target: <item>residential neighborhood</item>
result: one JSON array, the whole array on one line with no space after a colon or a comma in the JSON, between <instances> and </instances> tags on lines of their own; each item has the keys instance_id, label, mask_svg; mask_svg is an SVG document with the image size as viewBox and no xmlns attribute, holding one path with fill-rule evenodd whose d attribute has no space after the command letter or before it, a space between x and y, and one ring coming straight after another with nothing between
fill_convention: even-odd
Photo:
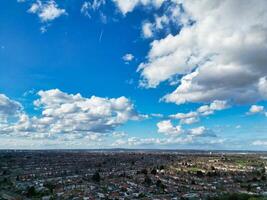
<instances>
[{"instance_id":1,"label":"residential neighborhood","mask_svg":"<svg viewBox=\"0 0 267 200\"><path fill-rule=\"evenodd\" d=\"M267 184L266 177L267 161L264 155L255 153L251 154L223 153L200 152L164 151L87 151L80 150L70 151L51 151L48 150L44 151L1 151L0 158L0 186L1 190L0 195L1 199L42 199L44 200L55 199L129 199L213 199L228 194L243 194L259 196L263 196L267 195Z\"/></svg>"}]
</instances>

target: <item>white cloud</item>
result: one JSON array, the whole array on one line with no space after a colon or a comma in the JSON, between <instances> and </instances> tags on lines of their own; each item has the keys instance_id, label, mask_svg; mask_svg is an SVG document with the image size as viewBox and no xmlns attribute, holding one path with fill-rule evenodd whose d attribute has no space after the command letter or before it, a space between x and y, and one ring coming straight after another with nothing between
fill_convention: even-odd
<instances>
[{"instance_id":1,"label":"white cloud","mask_svg":"<svg viewBox=\"0 0 267 200\"><path fill-rule=\"evenodd\" d=\"M91 11L95 11L97 10L102 6L106 4L106 1L104 0L93 0L92 2L86 1L82 4L81 9L82 10L80 10L82 14L86 16L91 17L90 12ZM103 17L105 17L103 13L101 11L100 14Z\"/></svg>"},{"instance_id":2,"label":"white cloud","mask_svg":"<svg viewBox=\"0 0 267 200\"><path fill-rule=\"evenodd\" d=\"M151 117L162 118L164 117L164 115L160 113L151 113L150 115Z\"/></svg>"},{"instance_id":3,"label":"white cloud","mask_svg":"<svg viewBox=\"0 0 267 200\"><path fill-rule=\"evenodd\" d=\"M207 128L203 126L201 126L189 129L183 129L183 127L179 125L178 126L174 126L171 121L172 120L164 120L157 123L158 133L162 133L166 136L170 136L170 138L173 138L179 136L187 135L187 137L193 137L197 136L202 137L216 137L216 136L212 130ZM196 112L190 112L188 113L178 113L174 115L170 115L169 117L173 119L178 119L180 120L180 124L192 124L198 122L200 113ZM222 106L213 106L217 103L211 104L213 109L223 109Z\"/></svg>"},{"instance_id":4,"label":"white cloud","mask_svg":"<svg viewBox=\"0 0 267 200\"><path fill-rule=\"evenodd\" d=\"M90 2L86 1L82 4L81 10L80 10L82 14L84 14L86 16L91 17L89 11L91 5Z\"/></svg>"},{"instance_id":5,"label":"white cloud","mask_svg":"<svg viewBox=\"0 0 267 200\"><path fill-rule=\"evenodd\" d=\"M266 141L262 140L257 140L253 142L252 141L252 145L259 146L267 146L267 141L265 140Z\"/></svg>"},{"instance_id":6,"label":"white cloud","mask_svg":"<svg viewBox=\"0 0 267 200\"><path fill-rule=\"evenodd\" d=\"M266 99L267 95L266 85L267 70L266 72L267 59L266 55L267 51L267 2L263 0L259 0L256 4L250 1L233 1L229 0L221 1L192 1L181 1L184 11L178 15L182 17L177 18L177 23L183 25L180 32L176 35L169 35L160 40L154 40L151 44L147 62L141 63L138 69L142 77L140 84L145 87L156 87L162 82L170 79L174 76L179 75L183 76L179 85L176 90L164 97L165 101L180 104L188 102L210 102L214 100L225 100L237 103L242 103L253 102ZM188 20L181 20L183 15L187 15L184 18ZM191 20L194 23L185 23Z\"/></svg>"},{"instance_id":7,"label":"white cloud","mask_svg":"<svg viewBox=\"0 0 267 200\"><path fill-rule=\"evenodd\" d=\"M195 123L199 121L198 113L196 112L190 112L188 113L179 113L172 115L168 116L171 118L175 119L179 119L181 124L191 124Z\"/></svg>"},{"instance_id":8,"label":"white cloud","mask_svg":"<svg viewBox=\"0 0 267 200\"><path fill-rule=\"evenodd\" d=\"M225 109L229 107L229 104L228 106L227 101L214 100L210 105L211 106L209 106L211 110L216 111L224 110Z\"/></svg>"},{"instance_id":9,"label":"white cloud","mask_svg":"<svg viewBox=\"0 0 267 200\"><path fill-rule=\"evenodd\" d=\"M149 22L145 22L144 24L143 22L142 29L142 33L145 38L149 38L153 36L153 29L152 31L153 27L153 26L154 25Z\"/></svg>"},{"instance_id":10,"label":"white cloud","mask_svg":"<svg viewBox=\"0 0 267 200\"><path fill-rule=\"evenodd\" d=\"M206 128L202 126L200 127L194 128L190 130L190 134L195 135L193 136L198 136L203 134L206 129L204 129Z\"/></svg>"},{"instance_id":11,"label":"white cloud","mask_svg":"<svg viewBox=\"0 0 267 200\"><path fill-rule=\"evenodd\" d=\"M175 137L179 136L183 134L187 134L191 136L213 137L217 136L213 133L213 131L203 126L198 127L186 130L183 129L182 126L174 126L171 121L172 120L164 120L157 123L158 133L161 133L167 136ZM194 120L198 119L194 112L191 112L186 114L180 113L178 113L175 117L180 119L181 120ZM192 124L190 123L183 122L181 123L188 124Z\"/></svg>"},{"instance_id":12,"label":"white cloud","mask_svg":"<svg viewBox=\"0 0 267 200\"><path fill-rule=\"evenodd\" d=\"M229 104L228 106L227 101L214 100L210 105L204 105L198 108L197 112L204 116L206 116L214 113L214 111L218 111L223 110L229 107Z\"/></svg>"},{"instance_id":13,"label":"white cloud","mask_svg":"<svg viewBox=\"0 0 267 200\"><path fill-rule=\"evenodd\" d=\"M91 5L93 10L97 10L100 6L105 5L106 1L105 3L105 0L93 0L92 4Z\"/></svg>"},{"instance_id":14,"label":"white cloud","mask_svg":"<svg viewBox=\"0 0 267 200\"><path fill-rule=\"evenodd\" d=\"M213 145L216 144L214 145L222 144L226 142L226 139L224 139L220 138L222 139L208 140L210 141L206 142L206 144L204 143L204 145L208 145L207 144L209 145Z\"/></svg>"},{"instance_id":15,"label":"white cloud","mask_svg":"<svg viewBox=\"0 0 267 200\"><path fill-rule=\"evenodd\" d=\"M201 106L196 110L198 111L193 111L186 113L179 113L171 115L168 116L172 119L179 119L181 124L192 124L198 122L199 122L199 118L202 116L207 116L215 113L213 112L216 111L227 109L229 106L226 101L215 100L209 105L205 105Z\"/></svg>"},{"instance_id":16,"label":"white cloud","mask_svg":"<svg viewBox=\"0 0 267 200\"><path fill-rule=\"evenodd\" d=\"M117 5L120 10L124 15L128 12L131 12L139 2L139 0L114 0L114 1Z\"/></svg>"},{"instance_id":17,"label":"white cloud","mask_svg":"<svg viewBox=\"0 0 267 200\"><path fill-rule=\"evenodd\" d=\"M126 54L121 58L126 62L124 63L128 63L134 59L134 56L132 54L128 53Z\"/></svg>"},{"instance_id":18,"label":"white cloud","mask_svg":"<svg viewBox=\"0 0 267 200\"><path fill-rule=\"evenodd\" d=\"M47 27L49 26L41 26L40 29L41 34L42 33L46 33L47 31Z\"/></svg>"},{"instance_id":19,"label":"white cloud","mask_svg":"<svg viewBox=\"0 0 267 200\"><path fill-rule=\"evenodd\" d=\"M235 128L237 129L239 129L243 126L239 125L236 125Z\"/></svg>"},{"instance_id":20,"label":"white cloud","mask_svg":"<svg viewBox=\"0 0 267 200\"><path fill-rule=\"evenodd\" d=\"M165 1L163 0L113 0L123 15L125 15L129 12L132 12L138 5L147 6L152 6L156 8L159 8L162 4Z\"/></svg>"},{"instance_id":21,"label":"white cloud","mask_svg":"<svg viewBox=\"0 0 267 200\"><path fill-rule=\"evenodd\" d=\"M266 75L265 77L261 77L259 80L258 85L259 93L265 98L263 99L267 99L267 80Z\"/></svg>"},{"instance_id":22,"label":"white cloud","mask_svg":"<svg viewBox=\"0 0 267 200\"><path fill-rule=\"evenodd\" d=\"M63 15L66 15L67 13L65 9L59 8L58 7L58 6L54 0L50 0L47 2L43 4L40 0L37 0L36 2L32 4L28 11L30 13L37 14L41 21L43 22L47 22L52 21L57 18Z\"/></svg>"},{"instance_id":23,"label":"white cloud","mask_svg":"<svg viewBox=\"0 0 267 200\"><path fill-rule=\"evenodd\" d=\"M198 113L196 112L191 112L187 113L178 113L174 115L170 115L171 118L180 119L184 119L188 118L197 117L198 115Z\"/></svg>"},{"instance_id":24,"label":"white cloud","mask_svg":"<svg viewBox=\"0 0 267 200\"><path fill-rule=\"evenodd\" d=\"M41 1L36 1L36 3L33 3L29 9L28 12L33 13L37 13L37 12L40 8L42 5Z\"/></svg>"},{"instance_id":25,"label":"white cloud","mask_svg":"<svg viewBox=\"0 0 267 200\"><path fill-rule=\"evenodd\" d=\"M120 131L116 131L112 133L112 136L116 138L122 138L127 136L128 135L124 132Z\"/></svg>"},{"instance_id":26,"label":"white cloud","mask_svg":"<svg viewBox=\"0 0 267 200\"><path fill-rule=\"evenodd\" d=\"M170 17L165 14L161 16L157 16L156 14L155 19L155 28L158 29L163 29L165 25L169 23Z\"/></svg>"},{"instance_id":27,"label":"white cloud","mask_svg":"<svg viewBox=\"0 0 267 200\"><path fill-rule=\"evenodd\" d=\"M189 118L181 119L180 122L182 124L191 124L199 122L199 118L195 117L193 117Z\"/></svg>"},{"instance_id":28,"label":"white cloud","mask_svg":"<svg viewBox=\"0 0 267 200\"><path fill-rule=\"evenodd\" d=\"M176 136L182 134L184 132L181 126L174 126L171 122L170 120L164 120L157 123L158 131L158 132L163 134L165 135L172 136Z\"/></svg>"},{"instance_id":29,"label":"white cloud","mask_svg":"<svg viewBox=\"0 0 267 200\"><path fill-rule=\"evenodd\" d=\"M3 122L7 122L7 120L11 117L18 117L19 115L22 111L22 105L18 102L10 99L6 96L4 94L0 94L0 123Z\"/></svg>"},{"instance_id":30,"label":"white cloud","mask_svg":"<svg viewBox=\"0 0 267 200\"><path fill-rule=\"evenodd\" d=\"M8 99L4 96L0 96L2 100L0 102L0 112L5 114L14 115L17 113L18 120L12 122L0 123L1 133L20 136L48 138L59 137L66 134L71 135L75 135L75 137L87 137L93 139L95 136L104 135L112 132L119 126L130 120L138 120L142 118L142 116L137 114L132 103L126 97L112 98L104 98L93 96L89 98L82 97L80 94L68 94L56 89L51 90L37 92L40 98L33 102L36 108L41 110L41 115L31 117L22 111L20 104L17 103Z\"/></svg>"},{"instance_id":31,"label":"white cloud","mask_svg":"<svg viewBox=\"0 0 267 200\"><path fill-rule=\"evenodd\" d=\"M186 137L180 138L182 137L176 138L144 138L132 137L122 140L124 139L119 139L115 141L112 145L112 146L116 146L120 147L125 146L137 146L156 145L163 145L182 144L186 144L191 143L193 142L193 138L189 136L190 137Z\"/></svg>"},{"instance_id":32,"label":"white cloud","mask_svg":"<svg viewBox=\"0 0 267 200\"><path fill-rule=\"evenodd\" d=\"M250 111L246 113L250 115L261 113L264 113L264 106L252 105L249 110Z\"/></svg>"},{"instance_id":33,"label":"white cloud","mask_svg":"<svg viewBox=\"0 0 267 200\"><path fill-rule=\"evenodd\" d=\"M205 136L212 137L216 137L216 136L213 132L212 130L205 128L207 127L201 126L199 127L193 128L188 131L188 135L189 134L193 136L198 136L207 137Z\"/></svg>"},{"instance_id":34,"label":"white cloud","mask_svg":"<svg viewBox=\"0 0 267 200\"><path fill-rule=\"evenodd\" d=\"M147 138L131 137L123 139L118 139L114 142L113 142L112 146L120 147L131 146L145 146L149 145L151 146L156 145L158 148L159 144L161 146L167 145L169 148L169 145L193 144L202 145L210 145L221 144L226 140L217 138L216 139L212 139L209 137L216 137L216 135L210 130L202 126L203 127L199 127L192 129L190 129L185 132L183 132L187 134L179 135L172 135L171 137L157 138ZM199 140L201 136L202 140Z\"/></svg>"},{"instance_id":35,"label":"white cloud","mask_svg":"<svg viewBox=\"0 0 267 200\"><path fill-rule=\"evenodd\" d=\"M22 105L20 103L10 99L5 95L4 94L0 94L0 114L7 115L14 115L21 111L22 107Z\"/></svg>"},{"instance_id":36,"label":"white cloud","mask_svg":"<svg viewBox=\"0 0 267 200\"><path fill-rule=\"evenodd\" d=\"M170 27L174 28L174 30L178 31L179 29L179 25L188 23L188 17L184 14L180 14L182 13L180 5L175 1L165 1L167 6L164 7L164 14L160 16L161 15L156 14L154 15L154 19L150 21L144 21L142 27L142 35L146 38L150 38L154 36L155 36L155 34L160 32L169 33L171 29Z\"/></svg>"},{"instance_id":37,"label":"white cloud","mask_svg":"<svg viewBox=\"0 0 267 200\"><path fill-rule=\"evenodd\" d=\"M32 89L28 90L23 93L23 97L26 97L34 94L35 93L35 89Z\"/></svg>"}]
</instances>

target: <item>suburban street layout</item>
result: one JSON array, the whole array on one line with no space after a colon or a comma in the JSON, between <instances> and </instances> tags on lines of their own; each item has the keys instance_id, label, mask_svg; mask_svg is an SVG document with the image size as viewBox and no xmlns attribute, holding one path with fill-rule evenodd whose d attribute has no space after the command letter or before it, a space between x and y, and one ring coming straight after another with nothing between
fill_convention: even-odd
<instances>
[{"instance_id":1,"label":"suburban street layout","mask_svg":"<svg viewBox=\"0 0 267 200\"><path fill-rule=\"evenodd\" d=\"M52 151L1 151L0 161L0 173L1 177L0 181L1 195L2 199L219 199L262 199L267 192L266 169L267 160L266 153L254 152L247 153L229 152L212 152L178 151L138 150L134 151L114 150L93 151L81 150L51 150Z\"/></svg>"}]
</instances>

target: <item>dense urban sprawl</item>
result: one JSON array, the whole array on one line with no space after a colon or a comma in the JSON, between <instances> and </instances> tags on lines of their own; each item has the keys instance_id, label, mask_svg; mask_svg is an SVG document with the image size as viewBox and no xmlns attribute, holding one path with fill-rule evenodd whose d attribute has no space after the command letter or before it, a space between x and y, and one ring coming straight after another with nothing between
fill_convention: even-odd
<instances>
[{"instance_id":1,"label":"dense urban sprawl","mask_svg":"<svg viewBox=\"0 0 267 200\"><path fill-rule=\"evenodd\" d=\"M215 152L201 152L155 151L65 151L0 151L0 199L18 200L23 199L40 199L44 200L59 199L133 199L219 199L231 194L233 199L235 195L240 195L245 198L256 199L264 199L267 194L267 188L266 173L267 165L266 154L255 153L245 154Z\"/></svg>"}]
</instances>

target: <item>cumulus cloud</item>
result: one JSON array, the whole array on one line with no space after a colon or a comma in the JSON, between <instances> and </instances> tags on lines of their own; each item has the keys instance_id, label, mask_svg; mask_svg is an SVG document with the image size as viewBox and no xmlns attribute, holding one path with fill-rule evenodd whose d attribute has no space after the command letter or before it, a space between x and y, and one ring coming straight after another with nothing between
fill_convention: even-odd
<instances>
[{"instance_id":1,"label":"cumulus cloud","mask_svg":"<svg viewBox=\"0 0 267 200\"><path fill-rule=\"evenodd\" d=\"M264 113L264 106L254 105L252 105L249 110L250 111L246 113L249 115L251 115L260 113Z\"/></svg>"},{"instance_id":2,"label":"cumulus cloud","mask_svg":"<svg viewBox=\"0 0 267 200\"><path fill-rule=\"evenodd\" d=\"M22 105L19 102L12 100L5 95L4 94L0 94L0 111L1 115L15 115L22 109Z\"/></svg>"},{"instance_id":3,"label":"cumulus cloud","mask_svg":"<svg viewBox=\"0 0 267 200\"><path fill-rule=\"evenodd\" d=\"M210 105L204 105L198 108L197 112L204 116L206 116L214 113L214 111L218 111L223 110L229 107L229 104L228 106L227 101L214 100Z\"/></svg>"},{"instance_id":4,"label":"cumulus cloud","mask_svg":"<svg viewBox=\"0 0 267 200\"><path fill-rule=\"evenodd\" d=\"M193 128L188 131L188 135L189 134L193 136L203 136L201 137L205 136L212 137L216 137L216 136L213 132L212 130L205 128L207 127L201 126L199 127Z\"/></svg>"},{"instance_id":5,"label":"cumulus cloud","mask_svg":"<svg viewBox=\"0 0 267 200\"><path fill-rule=\"evenodd\" d=\"M146 62L141 63L138 69L142 77L140 81L141 86L155 88L162 82L168 80L177 75L183 76L177 89L163 98L167 102L173 102L177 104L182 104L188 102L210 102L214 100L226 100L238 103L243 103L254 102L266 99L266 85L267 70L266 72L267 59L266 55L267 51L267 2L263 0L259 0L256 4L251 1L233 1L229 0L221 1L192 1L181 1L181 6L184 10L178 14L185 17L176 18L182 29L175 35L170 34L159 40L154 40L151 44L151 48L148 54Z\"/></svg>"},{"instance_id":6,"label":"cumulus cloud","mask_svg":"<svg viewBox=\"0 0 267 200\"><path fill-rule=\"evenodd\" d=\"M224 143L224 139L217 138L215 139L211 139L211 137L216 137L216 135L210 130L202 126L203 127L199 127L187 130L184 135L174 135L170 137L158 138L149 138L131 137L123 139L119 139L115 140L112 144L112 146L120 146L118 147L127 146L154 146L152 145L160 146L158 145L163 146L187 144L206 145L215 145ZM198 140L201 139L198 137L202 137L202 140Z\"/></svg>"},{"instance_id":7,"label":"cumulus cloud","mask_svg":"<svg viewBox=\"0 0 267 200\"><path fill-rule=\"evenodd\" d=\"M172 115L168 116L171 118L175 119L179 119L181 124L191 124L195 123L199 121L199 117L197 112L190 112L188 113L179 113Z\"/></svg>"},{"instance_id":8,"label":"cumulus cloud","mask_svg":"<svg viewBox=\"0 0 267 200\"><path fill-rule=\"evenodd\" d=\"M153 36L153 29L152 31L153 25L149 22L145 22L144 24L143 22L142 29L142 33L145 38L149 38Z\"/></svg>"},{"instance_id":9,"label":"cumulus cloud","mask_svg":"<svg viewBox=\"0 0 267 200\"><path fill-rule=\"evenodd\" d=\"M181 134L182 132L183 134L183 130L181 126L174 126L171 122L170 120L164 120L162 121L161 121L157 123L158 131L158 132L163 134L165 135L172 136L176 136Z\"/></svg>"},{"instance_id":10,"label":"cumulus cloud","mask_svg":"<svg viewBox=\"0 0 267 200\"><path fill-rule=\"evenodd\" d=\"M190 137L198 136L205 137L216 137L216 136L212 130L207 128L203 126L201 126L189 129L183 129L183 127L181 126L174 126L171 121L172 120L164 120L157 123L158 133L165 134L163 135L168 136L172 138L178 138L178 136L186 135Z\"/></svg>"},{"instance_id":11,"label":"cumulus cloud","mask_svg":"<svg viewBox=\"0 0 267 200\"><path fill-rule=\"evenodd\" d=\"M179 113L171 115L168 116L172 119L176 119L180 120L180 123L183 124L192 124L198 122L199 122L201 116L207 116L213 114L214 114L215 111L223 110L229 107L229 106L226 101L214 100L216 101L214 101L208 105L204 105L199 107L196 111L192 111L187 113Z\"/></svg>"},{"instance_id":12,"label":"cumulus cloud","mask_svg":"<svg viewBox=\"0 0 267 200\"><path fill-rule=\"evenodd\" d=\"M156 8L159 8L162 4L165 1L163 0L113 0L122 14L125 15L129 12L132 12L138 5L147 6L152 6Z\"/></svg>"},{"instance_id":13,"label":"cumulus cloud","mask_svg":"<svg viewBox=\"0 0 267 200\"><path fill-rule=\"evenodd\" d=\"M18 117L22 111L22 105L18 102L10 99L5 95L4 94L0 94L0 124L1 122L5 122L11 117Z\"/></svg>"},{"instance_id":14,"label":"cumulus cloud","mask_svg":"<svg viewBox=\"0 0 267 200\"><path fill-rule=\"evenodd\" d=\"M37 14L41 21L43 22L47 22L52 21L57 18L63 15L66 15L67 13L65 9L59 8L57 4L54 0L50 0L45 3L43 3L39 0L36 1L36 2L32 4L28 11L28 12L33 14Z\"/></svg>"},{"instance_id":15,"label":"cumulus cloud","mask_svg":"<svg viewBox=\"0 0 267 200\"><path fill-rule=\"evenodd\" d=\"M138 120L143 117L135 111L134 106L127 97L111 98L105 98L93 96L89 98L83 97L79 94L71 94L65 93L57 89L52 90L42 91L38 91L39 98L33 104L41 111L41 115L30 117L25 113L20 111L22 107L18 103L10 100L3 96L1 96L0 105L0 113L12 115L18 113L18 121L7 123L1 123L1 133L13 135L24 136L39 138L51 138L66 134L73 135L68 137L86 137L97 140L98 136L113 132L119 126L130 120Z\"/></svg>"},{"instance_id":16,"label":"cumulus cloud","mask_svg":"<svg viewBox=\"0 0 267 200\"><path fill-rule=\"evenodd\" d=\"M206 128L202 126L200 127L194 128L190 130L190 134L194 135L195 136L202 135L206 129L204 129Z\"/></svg>"},{"instance_id":17,"label":"cumulus cloud","mask_svg":"<svg viewBox=\"0 0 267 200\"><path fill-rule=\"evenodd\" d=\"M175 1L165 1L166 5L165 7L164 5L164 14L161 15L155 14L153 19L149 21L145 20L142 24L142 35L146 38L150 38L161 32L165 33L169 33L172 27L174 31L178 31L179 27L179 25L183 24L187 24L190 22L189 19L185 13L181 14L182 10L179 4L174 0Z\"/></svg>"},{"instance_id":18,"label":"cumulus cloud","mask_svg":"<svg viewBox=\"0 0 267 200\"><path fill-rule=\"evenodd\" d=\"M180 123L183 124L191 124L199 122L199 118L195 117L190 117L192 118L185 118L180 120Z\"/></svg>"},{"instance_id":19,"label":"cumulus cloud","mask_svg":"<svg viewBox=\"0 0 267 200\"><path fill-rule=\"evenodd\" d=\"M122 58L124 62L128 64L128 63L134 59L134 58L133 54L128 53L126 54L122 57Z\"/></svg>"}]
</instances>

